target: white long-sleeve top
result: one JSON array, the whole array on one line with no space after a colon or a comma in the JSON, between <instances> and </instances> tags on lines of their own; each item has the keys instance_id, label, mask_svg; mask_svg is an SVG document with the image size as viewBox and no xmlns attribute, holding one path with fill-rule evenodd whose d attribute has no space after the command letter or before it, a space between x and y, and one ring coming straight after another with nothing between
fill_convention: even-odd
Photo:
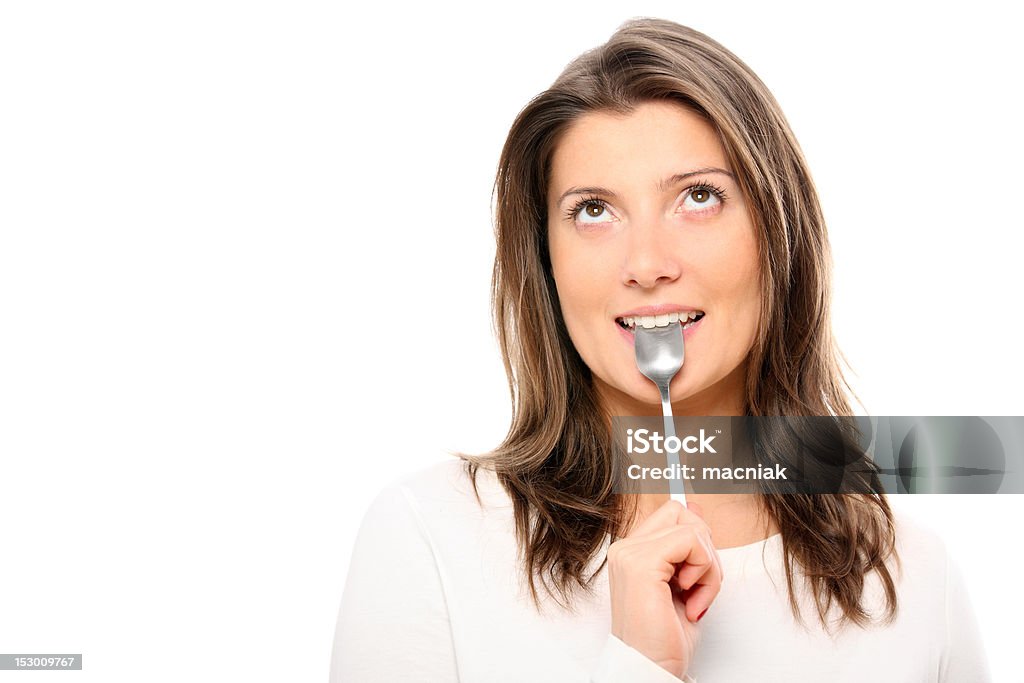
<instances>
[{"instance_id":1,"label":"white long-sleeve top","mask_svg":"<svg viewBox=\"0 0 1024 683\"><path fill-rule=\"evenodd\" d=\"M606 567L599 573L593 597L578 594L575 614L560 608L549 598L541 615L534 608L519 572L510 499L492 472L480 470L477 478L483 506L479 506L461 461L453 459L397 479L378 494L361 522L341 603L331 664L331 683L393 682L466 683L613 683L678 683L679 679L610 633L611 619ZM701 639L685 680L706 683L779 682L848 683L982 683L990 680L985 655L963 579L938 536L897 515L897 548L904 568L898 579L899 612L894 624L861 629L852 625L831 638L820 626L812 608L805 609L806 630L794 618L789 606L779 534L749 545L718 550L724 573L722 590L700 623ZM866 583L865 600L870 610L882 605L880 585L872 574ZM590 568L601 565L610 538Z\"/></svg>"}]
</instances>

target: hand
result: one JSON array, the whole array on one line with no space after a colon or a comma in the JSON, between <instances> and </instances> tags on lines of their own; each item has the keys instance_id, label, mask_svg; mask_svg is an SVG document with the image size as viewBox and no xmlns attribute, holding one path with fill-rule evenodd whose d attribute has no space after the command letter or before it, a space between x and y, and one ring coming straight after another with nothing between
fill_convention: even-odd
<instances>
[{"instance_id":1,"label":"hand","mask_svg":"<svg viewBox=\"0 0 1024 683\"><path fill-rule=\"evenodd\" d=\"M686 673L696 649L699 633L696 623L719 593L722 580L721 564L698 505L691 503L689 509L671 498L623 538L611 544L607 553L612 617L612 634L679 678Z\"/></svg>"}]
</instances>

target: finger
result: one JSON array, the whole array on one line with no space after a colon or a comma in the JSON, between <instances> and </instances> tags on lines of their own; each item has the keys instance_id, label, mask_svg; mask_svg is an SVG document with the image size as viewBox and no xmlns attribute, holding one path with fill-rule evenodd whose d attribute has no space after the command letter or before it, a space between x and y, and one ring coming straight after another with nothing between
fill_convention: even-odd
<instances>
[{"instance_id":1,"label":"finger","mask_svg":"<svg viewBox=\"0 0 1024 683\"><path fill-rule=\"evenodd\" d=\"M626 546L643 546L656 549L662 547L656 543L652 546L652 542L662 541L666 538L670 538L682 532L692 533L693 537L706 536L710 539L710 532L706 525L698 519L693 521L686 521L661 528L644 535L634 535L622 540L621 543Z\"/></svg>"},{"instance_id":2,"label":"finger","mask_svg":"<svg viewBox=\"0 0 1024 683\"><path fill-rule=\"evenodd\" d=\"M687 502L687 509L702 520L705 519L703 508L697 502ZM717 568L720 580L724 580L724 572L721 565L720 559L716 551L714 554L715 564Z\"/></svg>"},{"instance_id":3,"label":"finger","mask_svg":"<svg viewBox=\"0 0 1024 683\"><path fill-rule=\"evenodd\" d=\"M706 545L699 540L702 535L706 536L706 531L694 525L680 525L646 537L627 539L620 541L618 555L620 559L628 556L632 558L624 564L636 570L657 572L661 580L669 583L671 588L679 566L685 563L702 566L704 572L714 566L713 549L708 541Z\"/></svg>"},{"instance_id":4,"label":"finger","mask_svg":"<svg viewBox=\"0 0 1024 683\"><path fill-rule=\"evenodd\" d=\"M618 542L623 549L630 548L641 555L654 558L650 562L670 562L676 565L686 562L696 563L713 561L717 563L717 556L711 538L710 530L705 523L695 517L690 521L662 528L645 535L632 535ZM695 550L696 554L690 557L689 553L694 551L689 547L703 540L702 547ZM673 566L670 576L675 574L675 567ZM663 569L668 570L667 565Z\"/></svg>"},{"instance_id":5,"label":"finger","mask_svg":"<svg viewBox=\"0 0 1024 683\"><path fill-rule=\"evenodd\" d=\"M683 598L685 606L685 611L686 617L691 623L696 623L703 613L710 607L720 591L720 585L715 583L708 583L706 584L697 584L695 588L685 594Z\"/></svg>"},{"instance_id":6,"label":"finger","mask_svg":"<svg viewBox=\"0 0 1024 683\"><path fill-rule=\"evenodd\" d=\"M698 583L721 582L721 573L713 546L708 538L699 538L698 541L702 546L704 552L703 556L708 558L708 562L696 562L686 561L675 577L675 583L679 589L688 590ZM698 557L700 554L694 553L693 557Z\"/></svg>"},{"instance_id":7,"label":"finger","mask_svg":"<svg viewBox=\"0 0 1024 683\"><path fill-rule=\"evenodd\" d=\"M649 551L657 554L658 558L665 562L672 563L673 575L676 564L684 563L708 567L713 565L713 550L707 537L706 530L692 524L678 526L661 535L651 538L646 541Z\"/></svg>"},{"instance_id":8,"label":"finger","mask_svg":"<svg viewBox=\"0 0 1024 683\"><path fill-rule=\"evenodd\" d=\"M714 558L715 568L716 566L718 580L720 583L724 582L724 570L722 566L720 558L716 548L713 545L712 550L712 554Z\"/></svg>"}]
</instances>

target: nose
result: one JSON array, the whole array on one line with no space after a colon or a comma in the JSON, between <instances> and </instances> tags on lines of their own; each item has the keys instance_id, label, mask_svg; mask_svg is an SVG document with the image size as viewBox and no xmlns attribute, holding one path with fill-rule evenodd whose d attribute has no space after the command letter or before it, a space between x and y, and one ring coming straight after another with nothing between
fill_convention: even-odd
<instances>
[{"instance_id":1,"label":"nose","mask_svg":"<svg viewBox=\"0 0 1024 683\"><path fill-rule=\"evenodd\" d=\"M673 282L680 277L682 270L677 239L673 239L671 226L665 226L658 223L649 223L630 230L626 242L626 251L623 268L623 282L630 287L652 288L656 286Z\"/></svg>"}]
</instances>

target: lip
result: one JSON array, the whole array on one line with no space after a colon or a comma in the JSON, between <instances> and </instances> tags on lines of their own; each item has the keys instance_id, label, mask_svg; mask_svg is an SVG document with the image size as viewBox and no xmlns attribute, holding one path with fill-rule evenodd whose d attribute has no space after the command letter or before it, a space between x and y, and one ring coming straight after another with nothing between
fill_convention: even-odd
<instances>
[{"instance_id":1,"label":"lip","mask_svg":"<svg viewBox=\"0 0 1024 683\"><path fill-rule=\"evenodd\" d=\"M616 315L615 319L631 316L649 316L662 315L670 313L677 313L685 311L700 310L706 310L697 306L674 304L659 304L636 308Z\"/></svg>"},{"instance_id":2,"label":"lip","mask_svg":"<svg viewBox=\"0 0 1024 683\"><path fill-rule=\"evenodd\" d=\"M682 330L684 340L688 340L696 333L708 316L705 312L705 316ZM613 323L620 333L623 339L629 344L631 349L635 346L635 331L624 328L617 323L613 321ZM690 309L679 309L682 310L702 310L692 308ZM650 313L646 313L641 315L651 315ZM628 313L624 315L637 315Z\"/></svg>"}]
</instances>

